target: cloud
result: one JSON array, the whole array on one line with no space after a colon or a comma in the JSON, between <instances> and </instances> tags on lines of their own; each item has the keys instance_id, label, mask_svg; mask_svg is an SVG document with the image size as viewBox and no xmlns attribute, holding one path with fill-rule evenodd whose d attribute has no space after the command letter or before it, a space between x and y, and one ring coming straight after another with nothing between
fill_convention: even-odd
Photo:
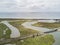
<instances>
[{"instance_id":1,"label":"cloud","mask_svg":"<svg viewBox=\"0 0 60 45\"><path fill-rule=\"evenodd\" d=\"M46 11L60 11L60 0L0 0L0 13L1 11L3 12L7 11L5 12L16 12L14 11L19 12L24 12L22 11L27 12L32 11L30 12L35 11L39 12L43 11L41 12Z\"/></svg>"}]
</instances>

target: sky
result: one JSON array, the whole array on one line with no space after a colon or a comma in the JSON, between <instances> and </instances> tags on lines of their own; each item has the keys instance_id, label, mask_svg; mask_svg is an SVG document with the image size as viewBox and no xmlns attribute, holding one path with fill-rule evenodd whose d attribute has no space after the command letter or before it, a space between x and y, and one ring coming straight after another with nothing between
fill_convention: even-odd
<instances>
[{"instance_id":1,"label":"sky","mask_svg":"<svg viewBox=\"0 0 60 45\"><path fill-rule=\"evenodd\" d=\"M0 0L0 12L60 12L60 0ZM9 17L7 18L11 17L10 18L16 17L14 18L18 17L22 18L20 17L24 18L23 17L27 18L25 17L30 18L59 18L60 20L60 14L59 16L60 13L56 14L55 16L55 14L51 15L53 14L49 15L51 14L46 15L48 14L42 15L40 14L36 15L38 14L31 15L33 14L22 14L24 15L20 14L13 15L7 14L0 14L0 18Z\"/></svg>"},{"instance_id":2,"label":"sky","mask_svg":"<svg viewBox=\"0 0 60 45\"><path fill-rule=\"evenodd\" d=\"M0 0L0 12L60 12L60 0Z\"/></svg>"}]
</instances>

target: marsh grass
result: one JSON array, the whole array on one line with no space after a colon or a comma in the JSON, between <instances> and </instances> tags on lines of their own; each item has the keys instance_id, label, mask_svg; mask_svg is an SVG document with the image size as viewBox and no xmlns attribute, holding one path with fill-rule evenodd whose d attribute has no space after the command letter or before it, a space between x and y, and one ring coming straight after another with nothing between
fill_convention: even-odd
<instances>
[{"instance_id":1,"label":"marsh grass","mask_svg":"<svg viewBox=\"0 0 60 45\"><path fill-rule=\"evenodd\" d=\"M32 25L35 26L41 27L50 28L48 29L56 28L60 27L60 23L49 23L39 22L35 24Z\"/></svg>"},{"instance_id":2,"label":"marsh grass","mask_svg":"<svg viewBox=\"0 0 60 45\"><path fill-rule=\"evenodd\" d=\"M22 45L52 45L54 42L55 41L53 36L51 35L47 35L43 37L39 36L34 38L30 38L24 39L24 42L21 42L21 40L17 41L14 41L7 44L11 44ZM22 20L15 22L9 22L9 23L19 29L19 30L21 34L21 36L29 35L32 34L37 33L39 32L28 28L24 28L21 24L27 21L20 21ZM0 37L1 39L3 35L3 31L7 28L9 29L6 31L6 36L4 36L6 39L11 37L9 37L11 33L11 32L9 28L5 25L4 24L0 24ZM2 45L4 45L3 43Z\"/></svg>"},{"instance_id":3,"label":"marsh grass","mask_svg":"<svg viewBox=\"0 0 60 45\"><path fill-rule=\"evenodd\" d=\"M0 26L0 39L3 38L10 38L11 31L10 30L7 26L1 23ZM2 33L4 33L4 29L5 31L7 27L9 29L7 30L5 35Z\"/></svg>"}]
</instances>

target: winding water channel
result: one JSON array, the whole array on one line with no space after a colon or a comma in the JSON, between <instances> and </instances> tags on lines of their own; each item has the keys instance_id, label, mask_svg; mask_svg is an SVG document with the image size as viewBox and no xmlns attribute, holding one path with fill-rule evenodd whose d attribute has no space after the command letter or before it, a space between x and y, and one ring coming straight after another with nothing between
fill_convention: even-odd
<instances>
[{"instance_id":1,"label":"winding water channel","mask_svg":"<svg viewBox=\"0 0 60 45\"><path fill-rule=\"evenodd\" d=\"M10 22L6 21L2 21L1 23L5 24L11 31L10 38L15 38L20 37L20 31L15 27L8 23ZM6 31L5 29L4 33L4 35Z\"/></svg>"},{"instance_id":2,"label":"winding water channel","mask_svg":"<svg viewBox=\"0 0 60 45\"><path fill-rule=\"evenodd\" d=\"M40 27L32 26L32 24L34 24L40 21L33 21L31 22L26 22L22 24L25 28L29 28L32 29L43 32L49 31L53 30L51 29ZM58 32L51 33L49 33L53 35L55 39L55 43L52 45L60 45L60 34L59 36L60 32L56 31ZM60 30L59 28L58 30Z\"/></svg>"},{"instance_id":3,"label":"winding water channel","mask_svg":"<svg viewBox=\"0 0 60 45\"><path fill-rule=\"evenodd\" d=\"M22 24L20 25L22 25L26 28L28 28L39 31L43 33L43 32L52 31L52 29L45 28L41 27L32 26L32 24L38 23L39 21L42 22L39 20L37 21L30 21L32 22L28 21L30 22L25 22ZM2 21L1 23L5 24L11 31L11 35L10 36L11 38L15 38L20 37L20 33L18 29L10 24L9 23L8 21ZM55 43L52 45L60 45L60 34L59 36L60 32L57 31L58 32L51 33L49 33L53 35L55 39ZM5 33L7 31L4 31L4 35ZM6 44L9 45L13 45L11 44ZM60 31L60 29L58 29L59 31ZM45 22L44 20L43 22ZM50 21L49 23L51 23ZM48 22L48 21L47 20L47 22ZM53 20L53 22L54 22L54 21ZM6 30L7 30L7 29L6 28Z\"/></svg>"}]
</instances>

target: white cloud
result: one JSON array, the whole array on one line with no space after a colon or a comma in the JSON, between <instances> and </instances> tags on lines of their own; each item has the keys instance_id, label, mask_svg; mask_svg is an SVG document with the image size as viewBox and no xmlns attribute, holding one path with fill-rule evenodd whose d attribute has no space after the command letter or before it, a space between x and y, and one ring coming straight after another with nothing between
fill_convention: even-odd
<instances>
[{"instance_id":1,"label":"white cloud","mask_svg":"<svg viewBox=\"0 0 60 45\"><path fill-rule=\"evenodd\" d=\"M12 12L17 11L28 11L26 12L31 11L60 11L60 0L0 0L0 12L3 11L12 11L10 12L14 11Z\"/></svg>"}]
</instances>

